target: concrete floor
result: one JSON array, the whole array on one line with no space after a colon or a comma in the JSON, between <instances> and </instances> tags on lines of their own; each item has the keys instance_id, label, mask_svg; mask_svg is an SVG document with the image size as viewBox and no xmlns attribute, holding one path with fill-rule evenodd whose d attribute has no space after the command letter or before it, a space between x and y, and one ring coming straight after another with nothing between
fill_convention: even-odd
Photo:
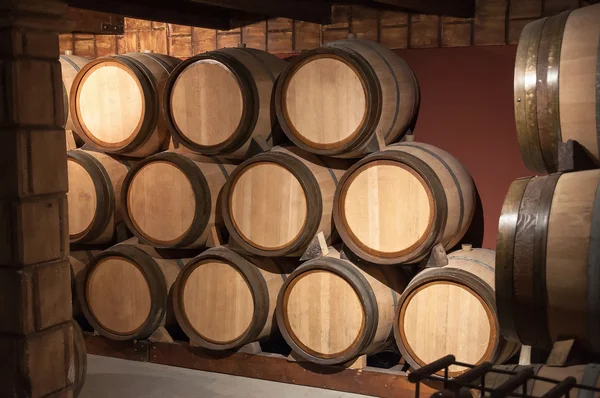
<instances>
[{"instance_id":1,"label":"concrete floor","mask_svg":"<svg viewBox=\"0 0 600 398\"><path fill-rule=\"evenodd\" d=\"M98 356L88 355L88 374L80 398L236 398L282 398L307 398L311 397L328 398L360 398L366 396L260 380L153 364L136 362Z\"/></svg>"}]
</instances>

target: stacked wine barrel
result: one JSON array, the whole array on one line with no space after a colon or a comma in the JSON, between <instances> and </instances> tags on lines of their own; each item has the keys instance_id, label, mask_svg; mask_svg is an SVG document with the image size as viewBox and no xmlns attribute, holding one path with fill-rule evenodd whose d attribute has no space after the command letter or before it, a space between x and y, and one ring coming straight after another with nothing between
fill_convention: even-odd
<instances>
[{"instance_id":1,"label":"stacked wine barrel","mask_svg":"<svg viewBox=\"0 0 600 398\"><path fill-rule=\"evenodd\" d=\"M410 282L420 264L432 263L432 252L449 251L460 243L470 226L476 205L475 185L469 173L456 157L436 146L414 141L411 130L421 98L415 74L400 57L376 43L353 39L331 43L300 55L289 64L266 52L243 48L229 48L197 55L182 62L170 57L145 52L100 58L84 64L73 78L69 95L69 116L74 130L86 143L84 148L69 152L69 232L74 252L71 260L78 310L98 334L114 340L153 339L179 327L194 345L213 351L238 350L282 334L298 360L336 366L396 346L414 369L439 356L454 354L462 361L503 363L519 348L501 337L495 308L493 251L478 249L459 251L448 256L449 266L423 270ZM430 342L421 337L425 331L436 335Z\"/></svg>"},{"instance_id":2,"label":"stacked wine barrel","mask_svg":"<svg viewBox=\"0 0 600 398\"><path fill-rule=\"evenodd\" d=\"M496 299L500 330L503 336L512 341L548 349L557 341L575 339L577 344L600 355L600 258L598 241L600 232L600 169L583 170L581 165L597 163L599 158L600 106L600 48L597 43L600 32L600 3L532 22L526 26L520 37L515 68L515 110L518 137L524 164L537 173L561 173L517 179L510 186L502 208L497 245ZM577 142L583 151L571 151L563 144L571 140Z\"/></svg>"}]
</instances>

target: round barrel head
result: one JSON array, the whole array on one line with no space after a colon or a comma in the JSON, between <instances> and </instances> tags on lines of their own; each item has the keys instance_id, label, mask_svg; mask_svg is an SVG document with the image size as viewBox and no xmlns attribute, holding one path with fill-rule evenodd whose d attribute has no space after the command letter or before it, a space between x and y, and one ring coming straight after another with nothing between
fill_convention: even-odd
<instances>
[{"instance_id":1,"label":"round barrel head","mask_svg":"<svg viewBox=\"0 0 600 398\"><path fill-rule=\"evenodd\" d=\"M358 132L366 117L367 111L367 94L366 89L357 70L342 58L335 55L320 55L309 58L297 67L293 74L287 80L282 99L283 103L283 110L289 126L297 138L309 145L319 148L332 148L343 144L351 140Z\"/></svg>"},{"instance_id":2,"label":"round barrel head","mask_svg":"<svg viewBox=\"0 0 600 398\"><path fill-rule=\"evenodd\" d=\"M469 288L463 285L448 281L438 281L427 283L411 292L404 302L400 311L399 328L402 344L416 362L422 366L450 354L454 355L457 361L474 364L493 360L494 343L497 339L494 316L491 309L486 305L482 298ZM449 369L455 377L468 369L453 364Z\"/></svg>"},{"instance_id":3,"label":"round barrel head","mask_svg":"<svg viewBox=\"0 0 600 398\"><path fill-rule=\"evenodd\" d=\"M201 261L183 282L181 294L181 307L189 324L195 332L205 340L214 344L226 344L234 342L244 336L251 326L254 316L254 300L252 291L248 282L238 269L225 262L214 259Z\"/></svg>"},{"instance_id":4,"label":"round barrel head","mask_svg":"<svg viewBox=\"0 0 600 398\"><path fill-rule=\"evenodd\" d=\"M300 182L289 169L277 163L266 161L253 163L244 169L233 182L230 193L229 202L232 223L242 238L251 245L263 250L276 250L293 243L302 231L306 222L308 209L306 193Z\"/></svg>"},{"instance_id":5,"label":"round barrel head","mask_svg":"<svg viewBox=\"0 0 600 398\"><path fill-rule=\"evenodd\" d=\"M242 88L237 77L228 67L217 61L209 59L202 59L186 67L177 78L171 90L170 112L175 126L182 136L196 145L209 147L225 143L235 134L241 124L244 108Z\"/></svg>"},{"instance_id":6,"label":"round barrel head","mask_svg":"<svg viewBox=\"0 0 600 398\"><path fill-rule=\"evenodd\" d=\"M137 133L141 125L145 107L144 97L141 85L138 79L130 69L120 63L112 61L104 61L96 64L87 71L79 84L76 96L76 103L79 120L90 139L99 144L105 146L117 147L132 140Z\"/></svg>"},{"instance_id":7,"label":"round barrel head","mask_svg":"<svg viewBox=\"0 0 600 398\"><path fill-rule=\"evenodd\" d=\"M365 322L364 308L356 291L344 278L332 272L324 270L312 270L301 274L292 281L284 293L283 310L287 333L305 352L320 358L334 358L342 355L352 349L357 342L364 328Z\"/></svg>"},{"instance_id":8,"label":"round barrel head","mask_svg":"<svg viewBox=\"0 0 600 398\"><path fill-rule=\"evenodd\" d=\"M68 168L68 172L69 190L67 195L68 203L69 225L69 234L72 239L83 235L91 228L94 221L97 210L97 200L96 189L92 177L82 164L69 157L67 162Z\"/></svg>"},{"instance_id":9,"label":"round barrel head","mask_svg":"<svg viewBox=\"0 0 600 398\"><path fill-rule=\"evenodd\" d=\"M195 193L191 181L182 169L173 163L161 160L155 160L147 163L138 170L131 180L126 193L127 214L137 232L149 241L159 245L165 245L174 244L184 236L192 226L196 212L198 211Z\"/></svg>"},{"instance_id":10,"label":"round barrel head","mask_svg":"<svg viewBox=\"0 0 600 398\"><path fill-rule=\"evenodd\" d=\"M367 163L353 172L342 188L342 194L340 200L340 212L342 221L348 233L358 246L381 257L393 256L409 252L424 241L430 232L434 215L433 195L427 184L419 174L409 167L401 163L387 160L378 160Z\"/></svg>"},{"instance_id":11,"label":"round barrel head","mask_svg":"<svg viewBox=\"0 0 600 398\"><path fill-rule=\"evenodd\" d=\"M88 308L98 324L111 333L119 335L126 335L131 334L144 325L150 314L151 306L151 295L149 283L139 267L125 258L117 256L110 256L100 260L89 273L86 283L86 299Z\"/></svg>"}]
</instances>

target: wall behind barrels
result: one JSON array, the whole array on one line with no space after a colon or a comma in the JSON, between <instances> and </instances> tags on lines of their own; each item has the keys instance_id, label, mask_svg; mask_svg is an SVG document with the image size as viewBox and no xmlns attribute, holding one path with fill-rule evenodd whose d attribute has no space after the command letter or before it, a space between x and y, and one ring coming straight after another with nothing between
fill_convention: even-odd
<instances>
[{"instance_id":1,"label":"wall behind barrels","mask_svg":"<svg viewBox=\"0 0 600 398\"><path fill-rule=\"evenodd\" d=\"M61 51L72 50L75 55L91 57L120 53L150 50L178 57L189 57L198 53L245 43L249 47L262 49L274 53L290 53L310 49L328 42L346 38L349 33L355 33L359 38L377 41L392 49L409 48L461 47L468 46L515 44L525 24L542 16L553 15L565 10L579 7L588 3L582 0L477 0L476 18L456 18L369 9L361 6L335 6L331 25L322 25L281 18L257 21L245 21L241 27L227 31L197 28L125 18L125 35L118 36L83 34L60 34Z\"/></svg>"}]
</instances>

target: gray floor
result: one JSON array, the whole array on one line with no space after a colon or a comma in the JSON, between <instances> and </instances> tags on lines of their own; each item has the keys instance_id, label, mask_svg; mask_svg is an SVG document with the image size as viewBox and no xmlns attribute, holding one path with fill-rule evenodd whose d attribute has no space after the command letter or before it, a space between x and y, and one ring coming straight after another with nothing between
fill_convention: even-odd
<instances>
[{"instance_id":1,"label":"gray floor","mask_svg":"<svg viewBox=\"0 0 600 398\"><path fill-rule=\"evenodd\" d=\"M88 372L86 382L81 394L80 398L197 398L232 398L236 397L245 398L277 398L284 397L296 398L311 397L328 398L360 398L366 396L260 380L153 364L136 362L98 356L88 355Z\"/></svg>"}]
</instances>

